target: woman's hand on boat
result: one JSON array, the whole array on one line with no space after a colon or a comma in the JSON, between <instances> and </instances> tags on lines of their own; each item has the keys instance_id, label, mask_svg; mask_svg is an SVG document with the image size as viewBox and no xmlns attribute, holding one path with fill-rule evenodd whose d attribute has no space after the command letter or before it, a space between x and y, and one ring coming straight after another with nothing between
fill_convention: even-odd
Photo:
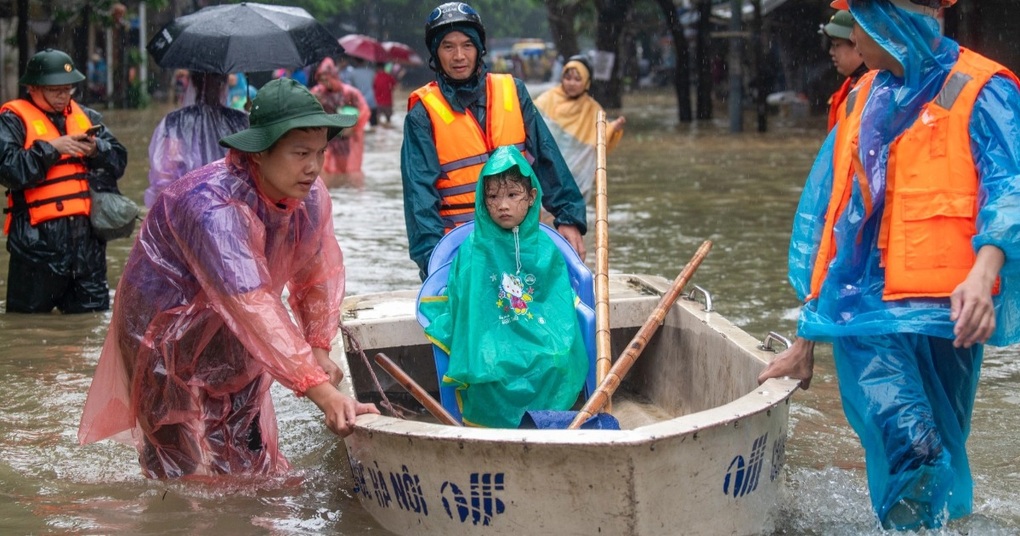
<instances>
[{"instance_id":1,"label":"woman's hand on boat","mask_svg":"<svg viewBox=\"0 0 1020 536\"><path fill-rule=\"evenodd\" d=\"M581 260L584 261L586 256L586 251L582 236L577 227L573 225L557 225L557 230L567 241L577 253Z\"/></svg>"},{"instance_id":2,"label":"woman's hand on boat","mask_svg":"<svg viewBox=\"0 0 1020 536\"><path fill-rule=\"evenodd\" d=\"M312 348L312 352L318 364L329 376L329 383L334 386L338 386L343 378L343 372L339 367L329 356L329 351L321 348Z\"/></svg>"},{"instance_id":3,"label":"woman's hand on boat","mask_svg":"<svg viewBox=\"0 0 1020 536\"><path fill-rule=\"evenodd\" d=\"M757 377L759 385L772 378L791 378L800 380L800 387L805 390L809 388L813 373L815 342L801 338L797 338L790 347L777 355Z\"/></svg>"},{"instance_id":4,"label":"woman's hand on boat","mask_svg":"<svg viewBox=\"0 0 1020 536\"><path fill-rule=\"evenodd\" d=\"M357 415L368 413L379 414L379 411L374 404L362 403L341 393L328 382L323 382L306 390L305 395L317 405L324 415L326 426L334 433L344 438L353 431Z\"/></svg>"}]
</instances>

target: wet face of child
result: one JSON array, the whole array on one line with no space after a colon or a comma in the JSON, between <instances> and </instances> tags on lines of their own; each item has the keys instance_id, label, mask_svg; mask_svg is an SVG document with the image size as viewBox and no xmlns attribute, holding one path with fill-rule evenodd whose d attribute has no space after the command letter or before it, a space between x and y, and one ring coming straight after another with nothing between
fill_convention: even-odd
<instances>
[{"instance_id":1,"label":"wet face of child","mask_svg":"<svg viewBox=\"0 0 1020 536\"><path fill-rule=\"evenodd\" d=\"M485 204L491 219L503 229L509 230L519 225L525 218L537 195L537 190L530 187L530 180L514 172L509 172L485 178Z\"/></svg>"}]
</instances>

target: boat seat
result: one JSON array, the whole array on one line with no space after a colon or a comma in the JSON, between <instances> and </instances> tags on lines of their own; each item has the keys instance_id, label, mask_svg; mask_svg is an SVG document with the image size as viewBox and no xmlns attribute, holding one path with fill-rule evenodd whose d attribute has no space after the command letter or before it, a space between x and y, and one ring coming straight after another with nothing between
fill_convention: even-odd
<instances>
[{"instance_id":1,"label":"boat seat","mask_svg":"<svg viewBox=\"0 0 1020 536\"><path fill-rule=\"evenodd\" d=\"M586 397L590 397L597 387L595 369L595 334L594 291L593 275L567 241L552 228L541 223L542 230L551 238L565 259L572 287L580 299L575 308L589 361L589 367L584 390ZM450 270L457 250L474 226L472 221L458 227L446 235L435 248L429 262L429 274L422 286L416 302L416 318L423 329L429 325L429 321L420 311L417 305L425 297L439 296L445 294ZM442 380L449 366L449 355L436 345L432 345L440 396L440 403L456 420L463 420L457 400L455 386L444 385Z\"/></svg>"}]
</instances>

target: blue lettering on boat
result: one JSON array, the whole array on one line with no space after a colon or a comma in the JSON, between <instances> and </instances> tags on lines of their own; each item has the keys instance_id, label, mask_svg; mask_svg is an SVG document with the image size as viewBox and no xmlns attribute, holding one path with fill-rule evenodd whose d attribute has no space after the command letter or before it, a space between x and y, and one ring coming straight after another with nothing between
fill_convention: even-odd
<instances>
[{"instance_id":1,"label":"blue lettering on boat","mask_svg":"<svg viewBox=\"0 0 1020 536\"><path fill-rule=\"evenodd\" d=\"M396 502L401 509L418 513L428 516L427 504L421 489L419 476L410 474L406 465L403 465L401 473L390 473L390 477L391 487L396 497Z\"/></svg>"},{"instance_id":2,"label":"blue lettering on boat","mask_svg":"<svg viewBox=\"0 0 1020 536\"><path fill-rule=\"evenodd\" d=\"M428 516L428 507L425 495L422 488L419 476L411 472L406 465L401 466L401 471L385 473L379 468L378 462L372 462L372 467L366 467L365 463L350 457L350 464L354 481L354 494L368 500L375 500L380 507L389 508L393 505L402 510Z\"/></svg>"},{"instance_id":3,"label":"blue lettering on boat","mask_svg":"<svg viewBox=\"0 0 1020 536\"><path fill-rule=\"evenodd\" d=\"M489 526L495 515L502 514L505 510L505 503L497 497L497 492L504 491L504 473L471 473L470 478L470 486L466 495L456 483L448 481L443 483L440 490L443 506L448 516L452 519L459 519L463 524L470 520L473 525Z\"/></svg>"},{"instance_id":4,"label":"blue lettering on boat","mask_svg":"<svg viewBox=\"0 0 1020 536\"><path fill-rule=\"evenodd\" d=\"M731 461L724 478L723 487L724 494L731 495L735 498L742 497L756 490L762 468L765 455L768 433L756 438L751 447L751 452L745 463L745 457L738 453Z\"/></svg>"}]
</instances>

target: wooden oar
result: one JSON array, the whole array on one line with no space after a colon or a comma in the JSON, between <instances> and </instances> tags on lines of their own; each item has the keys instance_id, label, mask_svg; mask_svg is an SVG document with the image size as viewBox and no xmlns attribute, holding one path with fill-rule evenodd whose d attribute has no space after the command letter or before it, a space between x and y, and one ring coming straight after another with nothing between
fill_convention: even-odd
<instances>
[{"instance_id":1,"label":"wooden oar","mask_svg":"<svg viewBox=\"0 0 1020 536\"><path fill-rule=\"evenodd\" d=\"M594 180L595 184L595 203L596 219L595 224L596 260L595 283L596 350L596 385L600 385L608 374L612 365L609 310L608 211L606 162L606 113L600 109L597 113L596 123L597 143L597 162Z\"/></svg>"},{"instance_id":2,"label":"wooden oar","mask_svg":"<svg viewBox=\"0 0 1020 536\"><path fill-rule=\"evenodd\" d=\"M453 426L462 426L462 424L443 408L441 404L437 401L423 388L418 384L404 371L384 353L377 353L374 358L375 362L382 368L402 386L437 419L442 423Z\"/></svg>"},{"instance_id":3,"label":"wooden oar","mask_svg":"<svg viewBox=\"0 0 1020 536\"><path fill-rule=\"evenodd\" d=\"M597 389L574 418L568 428L576 429L588 419L604 407L647 344L651 337L662 323L669 310L679 297L683 289L711 248L711 241L705 241L674 281L668 291L663 295L655 309L627 346L626 350L620 355L606 377L599 385Z\"/></svg>"}]
</instances>

